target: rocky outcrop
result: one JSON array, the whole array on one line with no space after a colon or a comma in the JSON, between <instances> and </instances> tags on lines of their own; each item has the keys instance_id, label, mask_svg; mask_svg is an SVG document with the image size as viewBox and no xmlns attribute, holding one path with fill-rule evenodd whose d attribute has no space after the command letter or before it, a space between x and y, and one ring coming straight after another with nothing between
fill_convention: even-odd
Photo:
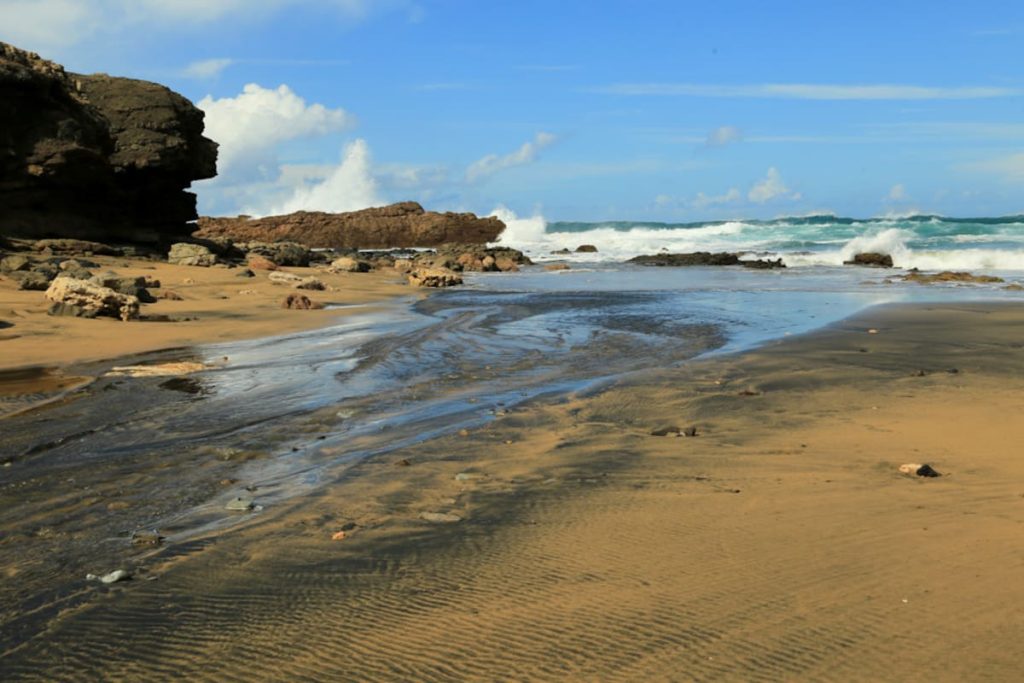
<instances>
[{"instance_id":1,"label":"rocky outcrop","mask_svg":"<svg viewBox=\"0 0 1024 683\"><path fill-rule=\"evenodd\" d=\"M203 136L203 112L177 93L155 83L103 75L76 75L36 55L0 42L0 234L27 238L67 237L108 242L159 242L187 236L195 227L188 223L196 217L195 196L185 191L193 180L213 177L216 172L216 144Z\"/></svg>"},{"instance_id":2,"label":"rocky outcrop","mask_svg":"<svg viewBox=\"0 0 1024 683\"><path fill-rule=\"evenodd\" d=\"M915 282L921 284L952 283L963 283L982 284L1003 283L1005 279L995 276L981 275L977 275L967 272L945 271L937 273L922 273L915 270L901 277L904 281Z\"/></svg>"},{"instance_id":3,"label":"rocky outcrop","mask_svg":"<svg viewBox=\"0 0 1024 683\"><path fill-rule=\"evenodd\" d=\"M495 217L480 218L470 213L445 213L427 212L416 202L404 202L388 206L344 213L298 212L292 214L254 219L244 216L233 218L201 217L196 237L211 238L230 237L236 241L295 242L315 248L351 249L356 248L375 249L435 246L454 242L479 244L494 241L505 228L505 224Z\"/></svg>"},{"instance_id":4,"label":"rocky outcrop","mask_svg":"<svg viewBox=\"0 0 1024 683\"><path fill-rule=\"evenodd\" d=\"M851 260L844 261L844 265L855 265L862 266L891 268L894 266L891 255L874 252L856 253Z\"/></svg>"},{"instance_id":5,"label":"rocky outcrop","mask_svg":"<svg viewBox=\"0 0 1024 683\"><path fill-rule=\"evenodd\" d=\"M781 258L773 260L769 259L759 259L747 260L741 259L739 254L726 252L713 253L709 252L694 252L692 253L666 253L650 255L643 255L632 258L628 262L646 266L661 266L676 267L699 266L732 266L736 265L756 269L786 268Z\"/></svg>"}]
</instances>

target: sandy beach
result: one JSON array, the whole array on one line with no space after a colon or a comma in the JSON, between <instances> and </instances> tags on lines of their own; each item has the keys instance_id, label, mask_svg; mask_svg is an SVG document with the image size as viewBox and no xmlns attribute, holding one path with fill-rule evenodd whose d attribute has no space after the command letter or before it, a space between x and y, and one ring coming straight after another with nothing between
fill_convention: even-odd
<instances>
[{"instance_id":1,"label":"sandy beach","mask_svg":"<svg viewBox=\"0 0 1024 683\"><path fill-rule=\"evenodd\" d=\"M514 409L480 428L425 441L335 469L315 491L268 508L227 532L211 531L159 550L134 550L137 581L80 592L73 608L55 610L29 567L7 552L3 570L9 581L40 592L35 616L7 623L37 634L6 650L2 664L13 678L152 680L184 675L191 679L474 680L1010 680L1024 628L1020 580L1024 499L1020 454L1024 309L1017 305L972 303L879 307L812 334L772 343L757 350L631 376L603 392ZM904 463L928 463L944 476L929 479L899 473ZM4 544L24 543L24 525L7 518ZM697 429L696 437L651 435L666 426Z\"/></svg>"},{"instance_id":2,"label":"sandy beach","mask_svg":"<svg viewBox=\"0 0 1024 683\"><path fill-rule=\"evenodd\" d=\"M0 356L0 371L37 366L52 367L178 347L281 334L318 327L351 312L351 305L364 306L405 295L415 296L400 274L392 272L352 273L331 273L320 267L294 267L281 269L303 277L314 275L328 287L325 291L304 292L312 299L329 307L321 310L281 310L281 302L293 289L268 279L268 271L255 271L255 277L238 277L243 268L204 268L169 264L163 261L96 256L91 259L100 265L96 272L111 272L124 276L144 276L159 281L162 287L151 290L157 301L143 306L142 314L151 318L165 316L173 321L144 320L125 322L110 318L86 319L51 317L46 312L50 303L40 291L20 291L10 278L0 277L0 319L11 325L0 330L3 352ZM174 299L164 299L170 291Z\"/></svg>"}]
</instances>

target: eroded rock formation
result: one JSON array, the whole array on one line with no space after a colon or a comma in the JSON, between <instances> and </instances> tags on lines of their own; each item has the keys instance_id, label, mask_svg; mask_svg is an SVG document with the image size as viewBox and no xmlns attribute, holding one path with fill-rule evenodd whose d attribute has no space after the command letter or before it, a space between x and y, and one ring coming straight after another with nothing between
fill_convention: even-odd
<instances>
[{"instance_id":1,"label":"eroded rock formation","mask_svg":"<svg viewBox=\"0 0 1024 683\"><path fill-rule=\"evenodd\" d=\"M316 248L350 249L354 248L373 249L419 247L430 247L452 242L481 244L494 241L506 226L495 217L480 218L471 213L427 212L417 202L403 202L387 206L345 213L299 212L281 216L272 216L256 219L243 216L232 218L203 217L199 219L199 229L194 235L205 239L230 238L238 242L258 241L265 242L296 242Z\"/></svg>"},{"instance_id":2,"label":"eroded rock formation","mask_svg":"<svg viewBox=\"0 0 1024 683\"><path fill-rule=\"evenodd\" d=\"M192 181L216 175L216 144L203 136L203 112L182 96L159 84L101 74L86 76L65 72L62 66L4 43L0 43L0 234L26 238L68 237L106 242L169 242L188 235L195 227L188 222L196 218L195 195L185 191Z\"/></svg>"}]
</instances>

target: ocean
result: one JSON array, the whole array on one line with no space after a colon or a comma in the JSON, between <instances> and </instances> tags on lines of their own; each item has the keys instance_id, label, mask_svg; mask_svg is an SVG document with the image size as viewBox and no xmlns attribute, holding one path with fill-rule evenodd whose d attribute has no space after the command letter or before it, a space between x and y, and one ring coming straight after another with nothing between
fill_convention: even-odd
<instances>
[{"instance_id":1,"label":"ocean","mask_svg":"<svg viewBox=\"0 0 1024 683\"><path fill-rule=\"evenodd\" d=\"M838 266L858 252L880 252L892 255L896 267L929 270L1024 271L1024 215L986 218L954 218L931 215L917 215L863 219L821 215L760 220L742 220L684 223L664 223L640 221L590 222L548 222L541 216L522 218L501 207L493 213L509 225L499 242L524 250L536 261L563 258L550 252L562 249L573 250L582 243L597 246L597 253L569 257L577 260L611 262L625 260L634 256L661 252L728 251L768 258L781 258L788 267Z\"/></svg>"}]
</instances>

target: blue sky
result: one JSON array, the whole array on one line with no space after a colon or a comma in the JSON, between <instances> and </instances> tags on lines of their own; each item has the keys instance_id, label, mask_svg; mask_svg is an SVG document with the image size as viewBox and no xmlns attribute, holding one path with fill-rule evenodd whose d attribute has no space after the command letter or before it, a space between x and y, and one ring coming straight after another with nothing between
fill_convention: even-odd
<instances>
[{"instance_id":1,"label":"blue sky","mask_svg":"<svg viewBox=\"0 0 1024 683\"><path fill-rule=\"evenodd\" d=\"M0 0L0 38L85 72L100 71L163 82L206 108L211 135L223 144L221 178L196 185L203 213L269 213L299 208L341 210L412 198L435 210L489 212L499 205L554 220L694 220L780 216L822 211L861 216L919 211L961 216L1024 213L1024 10L1022 3L860 2L473 2L465 0Z\"/></svg>"}]
</instances>

